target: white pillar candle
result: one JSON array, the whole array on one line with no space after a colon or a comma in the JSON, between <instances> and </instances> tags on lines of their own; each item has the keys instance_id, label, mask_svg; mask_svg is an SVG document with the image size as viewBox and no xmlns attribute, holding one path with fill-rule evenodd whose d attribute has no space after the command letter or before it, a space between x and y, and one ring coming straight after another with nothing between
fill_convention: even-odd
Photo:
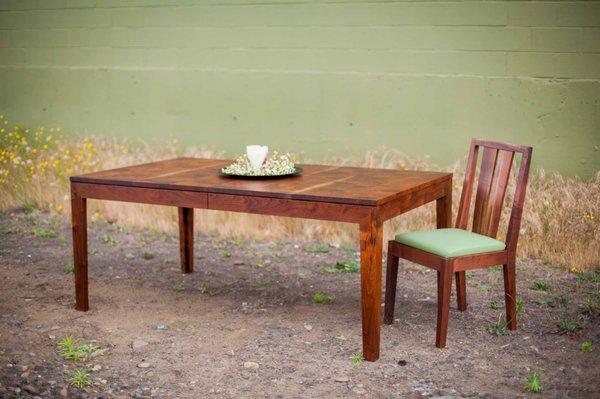
<instances>
[{"instance_id":1,"label":"white pillar candle","mask_svg":"<svg viewBox=\"0 0 600 399\"><path fill-rule=\"evenodd\" d=\"M254 145L248 145L246 148L246 154L252 168L257 169L261 167L267 157L268 151L268 146Z\"/></svg>"}]
</instances>

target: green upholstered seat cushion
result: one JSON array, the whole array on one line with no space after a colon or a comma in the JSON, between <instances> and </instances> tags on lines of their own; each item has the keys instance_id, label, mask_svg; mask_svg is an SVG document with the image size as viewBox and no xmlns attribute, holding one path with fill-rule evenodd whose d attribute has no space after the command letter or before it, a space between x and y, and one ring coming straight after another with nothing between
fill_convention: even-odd
<instances>
[{"instance_id":1,"label":"green upholstered seat cushion","mask_svg":"<svg viewBox=\"0 0 600 399\"><path fill-rule=\"evenodd\" d=\"M487 236L456 228L441 229L411 232L396 235L395 240L400 243L431 253L447 258L502 250L506 248L505 243Z\"/></svg>"}]
</instances>

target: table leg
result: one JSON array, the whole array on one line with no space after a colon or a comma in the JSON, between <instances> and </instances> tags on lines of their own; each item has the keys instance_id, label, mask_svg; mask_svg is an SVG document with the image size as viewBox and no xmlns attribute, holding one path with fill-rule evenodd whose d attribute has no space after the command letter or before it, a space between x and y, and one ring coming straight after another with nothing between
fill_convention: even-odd
<instances>
[{"instance_id":1,"label":"table leg","mask_svg":"<svg viewBox=\"0 0 600 399\"><path fill-rule=\"evenodd\" d=\"M436 210L437 228L447 228L451 227L452 223L452 182L449 180L447 194L444 196L436 200Z\"/></svg>"},{"instance_id":2,"label":"table leg","mask_svg":"<svg viewBox=\"0 0 600 399\"><path fill-rule=\"evenodd\" d=\"M193 265L194 257L193 253L194 237L194 230L193 226L194 222L194 208L183 208L178 208L179 224L180 255L181 268L181 272L185 274L192 273L193 271Z\"/></svg>"},{"instance_id":3,"label":"table leg","mask_svg":"<svg viewBox=\"0 0 600 399\"><path fill-rule=\"evenodd\" d=\"M71 196L73 256L75 284L76 310L83 311L89 310L88 293L88 264L87 241L87 223L86 200L72 191Z\"/></svg>"},{"instance_id":4,"label":"table leg","mask_svg":"<svg viewBox=\"0 0 600 399\"><path fill-rule=\"evenodd\" d=\"M360 224L361 296L362 320L363 348L363 356L366 361L376 361L379 357L380 350L381 300L382 253L383 230L381 221L374 217L370 217Z\"/></svg>"}]
</instances>

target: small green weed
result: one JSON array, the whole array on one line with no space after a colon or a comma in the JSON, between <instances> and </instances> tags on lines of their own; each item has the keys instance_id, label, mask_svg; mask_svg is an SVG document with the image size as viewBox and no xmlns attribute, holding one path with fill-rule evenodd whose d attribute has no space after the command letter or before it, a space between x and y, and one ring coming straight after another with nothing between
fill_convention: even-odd
<instances>
[{"instance_id":1,"label":"small green weed","mask_svg":"<svg viewBox=\"0 0 600 399\"><path fill-rule=\"evenodd\" d=\"M30 214L34 212L37 208L37 204L33 203L25 203L21 208L25 214Z\"/></svg>"},{"instance_id":2,"label":"small green weed","mask_svg":"<svg viewBox=\"0 0 600 399\"><path fill-rule=\"evenodd\" d=\"M258 284L260 288L264 288L268 286L268 281L264 280L262 280L258 282Z\"/></svg>"},{"instance_id":3,"label":"small green weed","mask_svg":"<svg viewBox=\"0 0 600 399\"><path fill-rule=\"evenodd\" d=\"M239 236L235 236L232 241L236 244L236 245L241 246L245 244L245 240L244 237Z\"/></svg>"},{"instance_id":4,"label":"small green weed","mask_svg":"<svg viewBox=\"0 0 600 399\"><path fill-rule=\"evenodd\" d=\"M52 230L48 230L40 228L35 228L33 231L34 236L42 238L54 238L58 236L58 234Z\"/></svg>"},{"instance_id":5,"label":"small green weed","mask_svg":"<svg viewBox=\"0 0 600 399\"><path fill-rule=\"evenodd\" d=\"M8 226L4 227L0 227L0 234L9 234L16 233L17 231L17 229L11 226Z\"/></svg>"},{"instance_id":6,"label":"small green weed","mask_svg":"<svg viewBox=\"0 0 600 399\"><path fill-rule=\"evenodd\" d=\"M104 244L109 245L114 245L117 243L117 239L114 236L110 235L103 235L101 238L101 240Z\"/></svg>"},{"instance_id":7,"label":"small green weed","mask_svg":"<svg viewBox=\"0 0 600 399\"><path fill-rule=\"evenodd\" d=\"M569 298L567 294L565 293L560 293L554 296L554 298L555 302L560 305L566 307L569 303Z\"/></svg>"},{"instance_id":8,"label":"small green weed","mask_svg":"<svg viewBox=\"0 0 600 399\"><path fill-rule=\"evenodd\" d=\"M106 350L94 345L90 344L78 344L76 340L71 336L65 336L57 345L59 353L65 360L82 360L94 357L103 355L106 351Z\"/></svg>"},{"instance_id":9,"label":"small green weed","mask_svg":"<svg viewBox=\"0 0 600 399\"><path fill-rule=\"evenodd\" d=\"M307 246L305 249L306 252L313 253L328 253L330 250L330 246L327 244L316 244L311 246Z\"/></svg>"},{"instance_id":10,"label":"small green weed","mask_svg":"<svg viewBox=\"0 0 600 399\"><path fill-rule=\"evenodd\" d=\"M516 310L517 314L519 314L524 310L524 306L525 304L522 298L517 298L516 303Z\"/></svg>"},{"instance_id":11,"label":"small green weed","mask_svg":"<svg viewBox=\"0 0 600 399\"><path fill-rule=\"evenodd\" d=\"M489 330L490 330L491 333L496 336L501 336L506 334L507 332L506 328L506 324L501 323L498 323L491 325Z\"/></svg>"},{"instance_id":12,"label":"small green weed","mask_svg":"<svg viewBox=\"0 0 600 399\"><path fill-rule=\"evenodd\" d=\"M265 263L261 261L256 260L251 262L251 266L255 268L261 268L265 267Z\"/></svg>"},{"instance_id":13,"label":"small green weed","mask_svg":"<svg viewBox=\"0 0 600 399\"><path fill-rule=\"evenodd\" d=\"M476 287L477 291L482 292L490 292L492 289L491 285L487 284L477 284Z\"/></svg>"},{"instance_id":14,"label":"small green weed","mask_svg":"<svg viewBox=\"0 0 600 399\"><path fill-rule=\"evenodd\" d=\"M231 252L227 251L222 251L219 253L219 257L222 261L223 260L230 258L232 256Z\"/></svg>"},{"instance_id":15,"label":"small green weed","mask_svg":"<svg viewBox=\"0 0 600 399\"><path fill-rule=\"evenodd\" d=\"M475 272L473 271L466 271L465 275L466 275L467 278L471 279L475 277Z\"/></svg>"},{"instance_id":16,"label":"small green weed","mask_svg":"<svg viewBox=\"0 0 600 399\"><path fill-rule=\"evenodd\" d=\"M75 369L71 377L70 382L71 385L80 389L88 387L91 383L90 370L85 368L78 368L80 369Z\"/></svg>"},{"instance_id":17,"label":"small green weed","mask_svg":"<svg viewBox=\"0 0 600 399\"><path fill-rule=\"evenodd\" d=\"M125 259L129 261L133 260L135 257L132 253L128 253L125 255Z\"/></svg>"},{"instance_id":18,"label":"small green weed","mask_svg":"<svg viewBox=\"0 0 600 399\"><path fill-rule=\"evenodd\" d=\"M600 295L594 299L589 297L584 300L581 305L582 311L586 313L591 313L598 309L600 309Z\"/></svg>"},{"instance_id":19,"label":"small green weed","mask_svg":"<svg viewBox=\"0 0 600 399\"><path fill-rule=\"evenodd\" d=\"M312 301L315 303L322 304L326 304L333 303L335 299L334 298L333 296L328 295L319 292L312 295Z\"/></svg>"},{"instance_id":20,"label":"small green weed","mask_svg":"<svg viewBox=\"0 0 600 399\"><path fill-rule=\"evenodd\" d=\"M179 293L183 292L185 291L185 287L182 282L178 282L173 285L173 291Z\"/></svg>"},{"instance_id":21,"label":"small green weed","mask_svg":"<svg viewBox=\"0 0 600 399\"><path fill-rule=\"evenodd\" d=\"M342 263L343 262L338 262L332 265L322 268L323 271L329 273L336 273L343 272L341 273L350 272L358 272L360 269L360 265L357 261L348 262Z\"/></svg>"},{"instance_id":22,"label":"small green weed","mask_svg":"<svg viewBox=\"0 0 600 399\"><path fill-rule=\"evenodd\" d=\"M57 345L60 353L72 352L75 348L76 342L72 336L67 336L61 340Z\"/></svg>"},{"instance_id":23,"label":"small green weed","mask_svg":"<svg viewBox=\"0 0 600 399\"><path fill-rule=\"evenodd\" d=\"M581 343L580 348L583 352L591 352L593 348L592 345L592 343L588 341L586 341Z\"/></svg>"},{"instance_id":24,"label":"small green weed","mask_svg":"<svg viewBox=\"0 0 600 399\"><path fill-rule=\"evenodd\" d=\"M503 266L501 265L496 265L489 268L494 271L499 272L503 271Z\"/></svg>"},{"instance_id":25,"label":"small green weed","mask_svg":"<svg viewBox=\"0 0 600 399\"><path fill-rule=\"evenodd\" d=\"M550 285L546 282L537 281L535 282L534 282L531 288L532 290L539 291L549 291L550 289Z\"/></svg>"},{"instance_id":26,"label":"small green weed","mask_svg":"<svg viewBox=\"0 0 600 399\"><path fill-rule=\"evenodd\" d=\"M579 282L589 282L593 283L600 284L600 267L590 271L584 272L580 274L576 277Z\"/></svg>"},{"instance_id":27,"label":"small green weed","mask_svg":"<svg viewBox=\"0 0 600 399\"><path fill-rule=\"evenodd\" d=\"M576 333L582 330L583 327L578 323L574 321L569 317L564 317L558 324L558 325L562 332L569 333Z\"/></svg>"},{"instance_id":28,"label":"small green weed","mask_svg":"<svg viewBox=\"0 0 600 399\"><path fill-rule=\"evenodd\" d=\"M352 360L354 364L360 364L364 362L364 358L362 354L357 353L353 353L351 356L351 360Z\"/></svg>"},{"instance_id":29,"label":"small green weed","mask_svg":"<svg viewBox=\"0 0 600 399\"><path fill-rule=\"evenodd\" d=\"M531 373L527 374L525 382L525 388L530 392L537 393L542 392L543 389L541 381L541 376L537 373L533 372L535 373Z\"/></svg>"},{"instance_id":30,"label":"small green weed","mask_svg":"<svg viewBox=\"0 0 600 399\"><path fill-rule=\"evenodd\" d=\"M151 252L145 251L143 251L142 255L143 259L148 260L153 259L154 257L154 256Z\"/></svg>"},{"instance_id":31,"label":"small green weed","mask_svg":"<svg viewBox=\"0 0 600 399\"><path fill-rule=\"evenodd\" d=\"M499 302L495 300L491 300L490 303L490 308L496 310L502 308L502 306Z\"/></svg>"},{"instance_id":32,"label":"small green weed","mask_svg":"<svg viewBox=\"0 0 600 399\"><path fill-rule=\"evenodd\" d=\"M34 213L25 213L23 217L22 218L23 221L30 225L34 225L38 223L38 218L36 214Z\"/></svg>"},{"instance_id":33,"label":"small green weed","mask_svg":"<svg viewBox=\"0 0 600 399\"><path fill-rule=\"evenodd\" d=\"M65 265L65 269L64 270L66 274L74 274L74 268L73 263L69 262Z\"/></svg>"}]
</instances>

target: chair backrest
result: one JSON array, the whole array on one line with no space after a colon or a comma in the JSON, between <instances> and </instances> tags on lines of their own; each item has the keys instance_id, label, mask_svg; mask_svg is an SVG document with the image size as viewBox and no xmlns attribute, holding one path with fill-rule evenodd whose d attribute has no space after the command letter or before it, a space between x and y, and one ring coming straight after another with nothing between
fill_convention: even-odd
<instances>
[{"instance_id":1,"label":"chair backrest","mask_svg":"<svg viewBox=\"0 0 600 399\"><path fill-rule=\"evenodd\" d=\"M515 153L521 153L521 161L506 239L507 250L514 252L517 244L532 154L532 147L514 145L498 142L474 139L471 143L465 177L457 217L456 228L467 229L471 201L477 165L479 148L483 149L474 207L472 231L495 238L497 234L503 205L511 169Z\"/></svg>"}]
</instances>

